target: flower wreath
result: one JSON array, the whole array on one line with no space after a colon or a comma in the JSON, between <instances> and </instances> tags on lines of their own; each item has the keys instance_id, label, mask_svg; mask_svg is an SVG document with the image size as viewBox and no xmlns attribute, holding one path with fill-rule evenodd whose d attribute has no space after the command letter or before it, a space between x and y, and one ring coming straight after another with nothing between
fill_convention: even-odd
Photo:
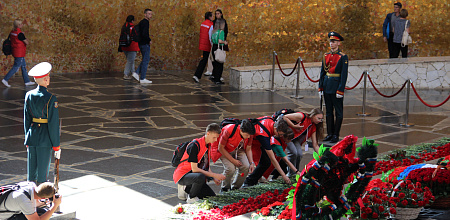
<instances>
[{"instance_id":1,"label":"flower wreath","mask_svg":"<svg viewBox=\"0 0 450 220\"><path fill-rule=\"evenodd\" d=\"M293 207L292 212L292 219L299 219L303 218L312 219L336 219L342 216L346 213L351 213L350 206L361 196L372 177L377 155L377 145L374 141L363 138L362 147L355 150L355 145L357 140L357 136L349 135L330 149L321 146L318 155L314 155L315 159L312 161L312 166L307 167L307 171L297 183L292 202ZM356 177L344 195L341 193L343 186L354 172L358 172ZM317 203L322 200L324 205L318 207ZM356 150L359 158L354 158Z\"/></svg>"}]
</instances>

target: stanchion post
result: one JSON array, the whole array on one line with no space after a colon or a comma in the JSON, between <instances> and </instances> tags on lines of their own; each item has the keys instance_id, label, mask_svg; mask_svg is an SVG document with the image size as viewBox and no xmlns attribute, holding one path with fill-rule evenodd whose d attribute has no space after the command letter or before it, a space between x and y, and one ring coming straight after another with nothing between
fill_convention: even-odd
<instances>
[{"instance_id":1,"label":"stanchion post","mask_svg":"<svg viewBox=\"0 0 450 220\"><path fill-rule=\"evenodd\" d=\"M301 58L300 56L297 60L297 74L296 85L296 89L295 96L291 96L291 98L299 99L303 99L304 97L299 95L299 84L300 72Z\"/></svg>"},{"instance_id":2,"label":"stanchion post","mask_svg":"<svg viewBox=\"0 0 450 220\"><path fill-rule=\"evenodd\" d=\"M372 115L370 113L366 113L365 110L366 104L366 100L367 84L367 79L368 71L364 71L363 74L364 80L363 95L363 99L362 112L361 112L356 115L360 116L364 116L363 117Z\"/></svg>"},{"instance_id":3,"label":"stanchion post","mask_svg":"<svg viewBox=\"0 0 450 220\"><path fill-rule=\"evenodd\" d=\"M274 82L275 70L276 54L277 56L276 51L273 51L273 61L272 65L271 78L271 87L269 91L273 91L271 92L277 91L274 88Z\"/></svg>"},{"instance_id":4,"label":"stanchion post","mask_svg":"<svg viewBox=\"0 0 450 220\"><path fill-rule=\"evenodd\" d=\"M415 125L411 123L408 123L409 108L409 104L410 90L411 81L410 78L407 82L407 86L406 101L406 106L405 121L404 123L400 123L400 126L407 127L411 127Z\"/></svg>"}]
</instances>

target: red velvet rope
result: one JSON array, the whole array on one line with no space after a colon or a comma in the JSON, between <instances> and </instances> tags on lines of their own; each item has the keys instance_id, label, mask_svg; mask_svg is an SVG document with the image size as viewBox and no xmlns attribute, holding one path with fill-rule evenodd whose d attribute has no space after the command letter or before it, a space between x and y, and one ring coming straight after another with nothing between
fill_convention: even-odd
<instances>
[{"instance_id":1,"label":"red velvet rope","mask_svg":"<svg viewBox=\"0 0 450 220\"><path fill-rule=\"evenodd\" d=\"M401 92L406 85L407 83L407 81L405 81L405 82L402 87L401 87L399 91L398 91L392 95L385 95L383 94L377 89L372 81L371 77L370 76L369 74L368 76L369 80L376 92L382 96L387 98L391 98L395 96Z\"/></svg>"},{"instance_id":2,"label":"red velvet rope","mask_svg":"<svg viewBox=\"0 0 450 220\"><path fill-rule=\"evenodd\" d=\"M317 81L318 83L320 79L316 80L312 80L309 76L306 71L302 60L300 61L304 72L306 76L310 81L316 83Z\"/></svg>"},{"instance_id":3,"label":"red velvet rope","mask_svg":"<svg viewBox=\"0 0 450 220\"><path fill-rule=\"evenodd\" d=\"M296 61L295 65L291 73L287 74L284 73L281 67L279 62L278 57L279 56L275 55L278 66L282 74L287 77L293 74L297 67L298 61Z\"/></svg>"},{"instance_id":4,"label":"red velvet rope","mask_svg":"<svg viewBox=\"0 0 450 220\"><path fill-rule=\"evenodd\" d=\"M355 88L356 88L357 85L359 85L359 84L363 78L364 74L365 73L363 73L360 78L356 84L356 85L355 85L352 87L345 87L346 90L351 90Z\"/></svg>"},{"instance_id":5,"label":"red velvet rope","mask_svg":"<svg viewBox=\"0 0 450 220\"><path fill-rule=\"evenodd\" d=\"M415 94L420 101L425 105L432 108L439 107L444 104L450 99L450 95L441 103L437 105L431 105L425 102L419 95L414 86L412 82L411 81L411 86Z\"/></svg>"}]
</instances>

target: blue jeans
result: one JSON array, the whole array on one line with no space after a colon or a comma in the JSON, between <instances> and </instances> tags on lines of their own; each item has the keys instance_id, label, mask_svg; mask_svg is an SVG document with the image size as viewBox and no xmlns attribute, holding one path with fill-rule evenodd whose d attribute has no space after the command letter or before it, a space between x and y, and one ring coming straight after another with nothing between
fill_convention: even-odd
<instances>
[{"instance_id":1,"label":"blue jeans","mask_svg":"<svg viewBox=\"0 0 450 220\"><path fill-rule=\"evenodd\" d=\"M139 45L140 50L142 55L142 60L140 64L137 69L137 73L140 74L140 80L141 80L145 79L148 66L150 59L150 45L148 44L144 45Z\"/></svg>"},{"instance_id":2,"label":"blue jeans","mask_svg":"<svg viewBox=\"0 0 450 220\"><path fill-rule=\"evenodd\" d=\"M23 57L18 57L14 58L14 64L12 68L6 75L4 78L5 81L7 81L17 72L19 68L21 68L23 80L24 80L24 83L26 83L30 82L27 71L26 66L25 58Z\"/></svg>"},{"instance_id":3,"label":"blue jeans","mask_svg":"<svg viewBox=\"0 0 450 220\"><path fill-rule=\"evenodd\" d=\"M127 63L126 63L124 71L124 75L129 76L134 72L134 67L135 67L134 63L137 52L135 51L124 51L124 53L127 59Z\"/></svg>"}]
</instances>

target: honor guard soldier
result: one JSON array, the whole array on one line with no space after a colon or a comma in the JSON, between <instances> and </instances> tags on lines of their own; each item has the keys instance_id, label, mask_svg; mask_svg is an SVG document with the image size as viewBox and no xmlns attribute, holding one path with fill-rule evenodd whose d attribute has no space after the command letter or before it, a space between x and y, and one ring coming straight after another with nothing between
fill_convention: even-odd
<instances>
[{"instance_id":1,"label":"honor guard soldier","mask_svg":"<svg viewBox=\"0 0 450 220\"><path fill-rule=\"evenodd\" d=\"M24 118L25 140L25 144L27 147L27 155L28 159L27 164L27 180L36 182L37 184L46 182L48 178L50 162L51 162L52 148L55 152L55 157L59 159L61 150L60 149L60 125L57 99L54 95L47 91L47 88L50 83L50 77L49 75L52 67L50 63L46 62L42 62L33 67L29 72L28 76L33 76L35 81L38 85L37 88L26 93L24 107Z\"/></svg>"},{"instance_id":2,"label":"honor guard soldier","mask_svg":"<svg viewBox=\"0 0 450 220\"><path fill-rule=\"evenodd\" d=\"M340 51L339 47L344 38L339 34L335 32L330 32L328 35L331 52L325 53L323 57L319 83L319 95L324 97L326 108L326 113L327 135L323 141L330 141L331 143L335 143L339 141L339 134L343 119L343 102L344 92L346 84L348 72L348 56ZM334 119L334 113L335 113L337 119ZM333 112L333 108L335 112Z\"/></svg>"}]
</instances>

